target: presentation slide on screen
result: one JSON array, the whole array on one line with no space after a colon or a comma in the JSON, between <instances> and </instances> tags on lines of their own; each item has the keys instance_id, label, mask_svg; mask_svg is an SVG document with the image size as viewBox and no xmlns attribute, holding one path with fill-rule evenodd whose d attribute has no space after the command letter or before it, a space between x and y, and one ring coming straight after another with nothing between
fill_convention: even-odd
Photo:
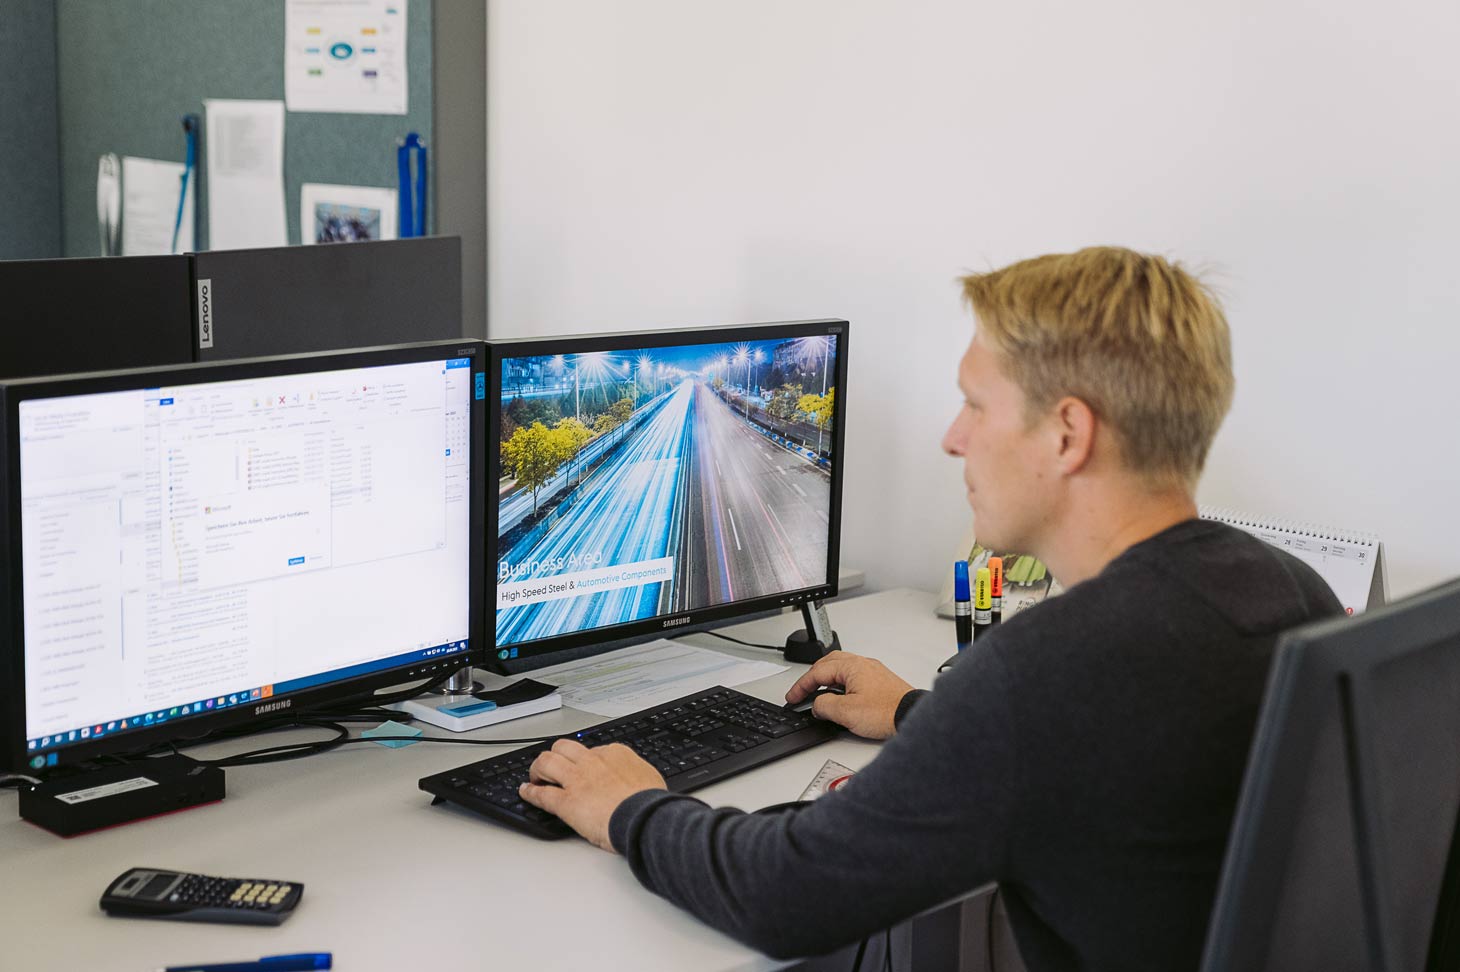
<instances>
[{"instance_id":1,"label":"presentation slide on screen","mask_svg":"<svg viewBox=\"0 0 1460 972\"><path fill-rule=\"evenodd\" d=\"M837 340L829 334L786 339L702 344L504 359L501 364L499 441L505 477L500 495L497 642L504 646L825 584L837 398Z\"/></svg>"}]
</instances>

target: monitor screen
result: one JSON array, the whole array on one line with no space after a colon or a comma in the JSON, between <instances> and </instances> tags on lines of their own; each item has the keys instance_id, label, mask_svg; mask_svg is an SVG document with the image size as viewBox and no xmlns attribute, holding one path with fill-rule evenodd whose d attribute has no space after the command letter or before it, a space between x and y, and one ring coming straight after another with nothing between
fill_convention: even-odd
<instances>
[{"instance_id":1,"label":"monitor screen","mask_svg":"<svg viewBox=\"0 0 1460 972\"><path fill-rule=\"evenodd\" d=\"M494 344L499 380L497 420L500 482L496 530L496 656L500 663L825 596L835 591L846 322L818 322Z\"/></svg>"},{"instance_id":2,"label":"monitor screen","mask_svg":"<svg viewBox=\"0 0 1460 972\"><path fill-rule=\"evenodd\" d=\"M167 725L187 735L212 715L260 716L293 705L295 697L467 658L472 646L473 590L472 437L478 375L484 376L485 346L458 341L447 347L283 359L252 369L245 364L134 373L134 377L51 382L45 394L10 403L13 505L18 507L19 611L23 629L23 727L27 765L37 769L70 761L70 754Z\"/></svg>"}]
</instances>

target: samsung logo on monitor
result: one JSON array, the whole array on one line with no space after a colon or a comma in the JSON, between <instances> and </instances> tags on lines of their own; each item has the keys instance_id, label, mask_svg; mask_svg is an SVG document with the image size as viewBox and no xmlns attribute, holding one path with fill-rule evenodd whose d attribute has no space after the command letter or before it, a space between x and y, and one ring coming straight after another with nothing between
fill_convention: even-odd
<instances>
[{"instance_id":1,"label":"samsung logo on monitor","mask_svg":"<svg viewBox=\"0 0 1460 972\"><path fill-rule=\"evenodd\" d=\"M289 708L292 706L292 700L283 700L260 705L255 707L254 712L256 716L265 714L272 712Z\"/></svg>"},{"instance_id":2,"label":"samsung logo on monitor","mask_svg":"<svg viewBox=\"0 0 1460 972\"><path fill-rule=\"evenodd\" d=\"M669 619L662 622L662 627L666 628L688 624L691 620L691 616L684 616L682 617Z\"/></svg>"}]
</instances>

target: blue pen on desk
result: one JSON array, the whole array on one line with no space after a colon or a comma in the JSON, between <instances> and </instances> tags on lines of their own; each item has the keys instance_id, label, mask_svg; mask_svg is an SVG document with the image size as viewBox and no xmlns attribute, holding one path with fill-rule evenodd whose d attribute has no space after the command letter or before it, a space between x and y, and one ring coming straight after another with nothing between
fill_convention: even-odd
<instances>
[{"instance_id":1,"label":"blue pen on desk","mask_svg":"<svg viewBox=\"0 0 1460 972\"><path fill-rule=\"evenodd\" d=\"M973 622L968 570L968 563L962 559L954 562L954 612L957 648L960 652L966 649L973 641Z\"/></svg>"},{"instance_id":2,"label":"blue pen on desk","mask_svg":"<svg viewBox=\"0 0 1460 972\"><path fill-rule=\"evenodd\" d=\"M308 953L262 957L256 961L184 965L166 967L162 972L310 972L314 970L327 970L332 968L332 953Z\"/></svg>"}]
</instances>

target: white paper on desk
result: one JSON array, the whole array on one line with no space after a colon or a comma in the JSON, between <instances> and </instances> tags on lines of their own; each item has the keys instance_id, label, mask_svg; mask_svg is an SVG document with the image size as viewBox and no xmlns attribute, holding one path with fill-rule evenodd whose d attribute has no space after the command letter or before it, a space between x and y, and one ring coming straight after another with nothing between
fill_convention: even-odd
<instances>
[{"instance_id":1,"label":"white paper on desk","mask_svg":"<svg viewBox=\"0 0 1460 972\"><path fill-rule=\"evenodd\" d=\"M406 115L408 104L407 41L407 0L287 0L284 62L286 99L289 111L388 114Z\"/></svg>"},{"instance_id":2,"label":"white paper on desk","mask_svg":"<svg viewBox=\"0 0 1460 972\"><path fill-rule=\"evenodd\" d=\"M541 669L533 673L533 679L560 686L566 706L609 717L623 716L718 685L730 687L785 671L786 666L763 661L751 661L662 639L643 645L615 651L607 655Z\"/></svg>"},{"instance_id":3,"label":"white paper on desk","mask_svg":"<svg viewBox=\"0 0 1460 972\"><path fill-rule=\"evenodd\" d=\"M209 244L212 249L225 249L287 245L283 167L284 103L277 101L206 100L206 149L209 190Z\"/></svg>"},{"instance_id":4,"label":"white paper on desk","mask_svg":"<svg viewBox=\"0 0 1460 972\"><path fill-rule=\"evenodd\" d=\"M122 254L127 255L161 255L194 251L195 203L197 177L195 173L189 178L180 227L178 227L178 205L185 165L180 163L133 157L122 157ZM174 228L178 229L176 250L172 244Z\"/></svg>"}]
</instances>

